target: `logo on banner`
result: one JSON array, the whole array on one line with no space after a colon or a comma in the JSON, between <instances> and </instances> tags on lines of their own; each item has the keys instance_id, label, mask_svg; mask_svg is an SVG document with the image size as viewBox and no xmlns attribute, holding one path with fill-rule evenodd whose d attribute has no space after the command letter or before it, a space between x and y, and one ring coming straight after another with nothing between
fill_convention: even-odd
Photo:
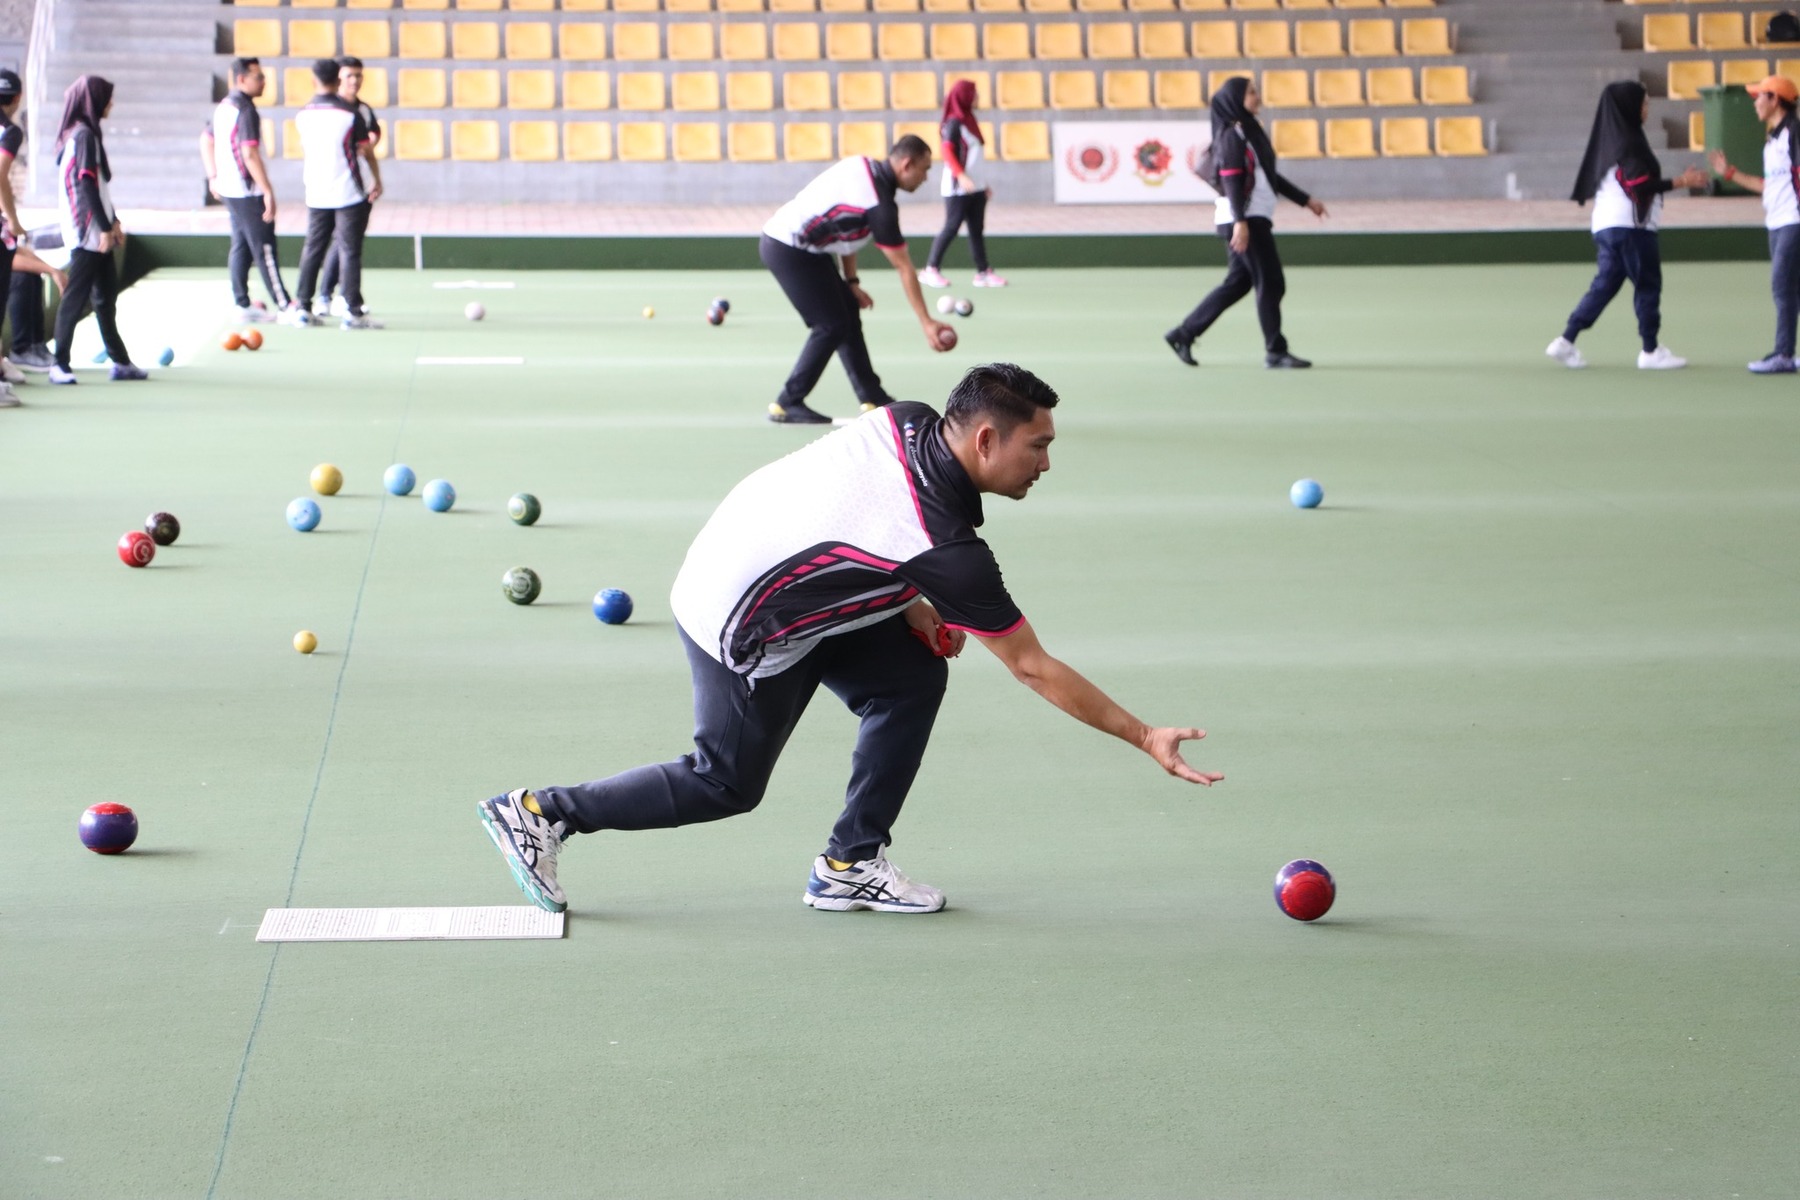
<instances>
[{"instance_id":1,"label":"logo on banner","mask_svg":"<svg viewBox=\"0 0 1800 1200\"><path fill-rule=\"evenodd\" d=\"M1173 153L1165 143L1154 137L1139 144L1134 151L1135 173L1140 180L1150 186L1160 186L1168 176L1173 159Z\"/></svg>"},{"instance_id":2,"label":"logo on banner","mask_svg":"<svg viewBox=\"0 0 1800 1200\"><path fill-rule=\"evenodd\" d=\"M1113 175L1118 165L1118 152L1112 147L1094 143L1071 147L1065 158L1066 165L1071 174L1085 183L1102 183Z\"/></svg>"}]
</instances>

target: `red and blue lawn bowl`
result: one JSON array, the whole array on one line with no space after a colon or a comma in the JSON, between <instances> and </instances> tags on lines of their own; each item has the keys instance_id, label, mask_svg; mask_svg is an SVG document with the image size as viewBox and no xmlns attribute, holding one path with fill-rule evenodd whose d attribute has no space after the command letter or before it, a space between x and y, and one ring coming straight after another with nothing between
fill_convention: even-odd
<instances>
[{"instance_id":1,"label":"red and blue lawn bowl","mask_svg":"<svg viewBox=\"0 0 1800 1200\"><path fill-rule=\"evenodd\" d=\"M1313 860L1302 859L1289 862L1278 873L1274 882L1274 899L1283 913L1296 920L1306 922L1317 920L1328 912L1335 900L1335 883L1329 871L1321 864Z\"/></svg>"},{"instance_id":2,"label":"red and blue lawn bowl","mask_svg":"<svg viewBox=\"0 0 1800 1200\"><path fill-rule=\"evenodd\" d=\"M130 807L114 802L104 802L89 807L83 814L79 823L79 834L84 845L93 852L101 854L120 854L132 845L138 833L138 821Z\"/></svg>"}]
</instances>

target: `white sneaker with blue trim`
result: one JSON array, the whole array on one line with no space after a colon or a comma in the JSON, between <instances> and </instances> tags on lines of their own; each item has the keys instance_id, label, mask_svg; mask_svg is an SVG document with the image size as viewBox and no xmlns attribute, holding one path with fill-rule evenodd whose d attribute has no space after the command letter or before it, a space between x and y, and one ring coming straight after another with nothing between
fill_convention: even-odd
<instances>
[{"instance_id":1,"label":"white sneaker with blue trim","mask_svg":"<svg viewBox=\"0 0 1800 1200\"><path fill-rule=\"evenodd\" d=\"M941 911L946 905L945 893L937 889L911 880L887 859L884 848L874 858L848 864L840 870L824 855L816 859L803 900L808 906L829 911L848 911L860 909L882 912L909 913L927 913Z\"/></svg>"},{"instance_id":2,"label":"white sneaker with blue trim","mask_svg":"<svg viewBox=\"0 0 1800 1200\"><path fill-rule=\"evenodd\" d=\"M564 823L550 821L524 806L527 789L516 789L508 793L480 802L478 808L484 827L506 861L519 887L535 905L550 912L566 911L566 898L556 878L557 861L566 831Z\"/></svg>"}]
</instances>

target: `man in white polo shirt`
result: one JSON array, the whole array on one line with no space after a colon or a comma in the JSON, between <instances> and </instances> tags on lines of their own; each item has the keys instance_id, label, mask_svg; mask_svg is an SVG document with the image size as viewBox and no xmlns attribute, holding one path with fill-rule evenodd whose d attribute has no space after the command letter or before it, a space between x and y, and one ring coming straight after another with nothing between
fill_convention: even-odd
<instances>
[{"instance_id":1,"label":"man in white polo shirt","mask_svg":"<svg viewBox=\"0 0 1800 1200\"><path fill-rule=\"evenodd\" d=\"M943 418L923 403L892 403L749 475L727 496L691 545L670 597L693 680L696 727L693 750L677 759L576 786L521 788L479 803L480 817L526 896L550 912L567 907L556 873L561 844L571 834L676 827L747 813L761 802L777 760L816 690L824 685L861 719L843 811L814 866L802 899L814 909L925 913L944 907L944 893L908 878L887 859L885 848L925 752L948 678L946 663L971 633L1023 682L1069 715L1137 746L1178 779L1209 785L1223 776L1194 770L1180 756L1181 742L1205 736L1201 729L1147 727L1071 667L1048 655L1007 591L994 555L975 531L983 523L982 493L1022 499L1047 467L1057 393L1020 366L994 364L971 369L951 393Z\"/></svg>"},{"instance_id":2,"label":"man in white polo shirt","mask_svg":"<svg viewBox=\"0 0 1800 1200\"><path fill-rule=\"evenodd\" d=\"M200 153L211 193L226 205L232 234L227 271L240 320L265 321L274 315L252 306L248 290L249 268L253 261L259 269L263 283L277 313L287 309L292 301L284 286L278 261L275 222L277 203L261 154L261 120L254 101L265 92L265 76L258 58L234 58L231 68L233 87L215 109L200 138Z\"/></svg>"},{"instance_id":3,"label":"man in white polo shirt","mask_svg":"<svg viewBox=\"0 0 1800 1200\"><path fill-rule=\"evenodd\" d=\"M904 292L933 351L945 351L954 332L931 317L900 231L896 190L915 191L929 175L932 151L922 138L908 134L897 140L886 160L849 156L820 174L768 220L760 240L759 255L811 331L779 398L769 406L769 418L777 423L824 424L832 419L805 404L833 352L839 356L864 412L891 402L872 366L861 326L860 309L873 308L874 300L860 286L855 255L871 239L895 267Z\"/></svg>"},{"instance_id":4,"label":"man in white polo shirt","mask_svg":"<svg viewBox=\"0 0 1800 1200\"><path fill-rule=\"evenodd\" d=\"M365 314L361 289L361 253L371 203L380 197L382 187L369 129L354 105L338 95L340 67L334 59L320 59L314 64L315 96L295 117L304 153L303 179L310 220L300 265L297 295L302 306L311 302L328 245L335 245L340 264L341 284L348 310L341 326L346 329L380 328ZM366 164L372 182L365 188L360 169Z\"/></svg>"}]
</instances>

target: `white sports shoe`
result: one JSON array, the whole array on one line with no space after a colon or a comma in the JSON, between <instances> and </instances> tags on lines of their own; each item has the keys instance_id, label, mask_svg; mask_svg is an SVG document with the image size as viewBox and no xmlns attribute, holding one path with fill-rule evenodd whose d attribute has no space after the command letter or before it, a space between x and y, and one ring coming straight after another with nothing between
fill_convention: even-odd
<instances>
[{"instance_id":1,"label":"white sports shoe","mask_svg":"<svg viewBox=\"0 0 1800 1200\"><path fill-rule=\"evenodd\" d=\"M1659 345L1655 351L1650 353L1640 351L1637 357L1637 367L1642 370L1669 370L1685 368L1687 360L1672 353L1667 347Z\"/></svg>"},{"instance_id":2,"label":"white sports shoe","mask_svg":"<svg viewBox=\"0 0 1800 1200\"><path fill-rule=\"evenodd\" d=\"M0 380L8 384L25 383L26 377L23 371L16 366L8 359L0 359Z\"/></svg>"},{"instance_id":3,"label":"white sports shoe","mask_svg":"<svg viewBox=\"0 0 1800 1200\"><path fill-rule=\"evenodd\" d=\"M912 881L887 859L884 847L874 858L850 864L842 871L834 869L824 855L816 858L803 900L808 906L829 911L848 911L860 909L883 912L926 913L941 911L947 902L944 893L938 889Z\"/></svg>"},{"instance_id":4,"label":"white sports shoe","mask_svg":"<svg viewBox=\"0 0 1800 1200\"><path fill-rule=\"evenodd\" d=\"M929 287L941 289L951 286L949 280L937 269L928 267L918 272L919 283Z\"/></svg>"},{"instance_id":5,"label":"white sports shoe","mask_svg":"<svg viewBox=\"0 0 1800 1200\"><path fill-rule=\"evenodd\" d=\"M9 384L0 381L0 408L18 407L23 403L14 392Z\"/></svg>"},{"instance_id":6,"label":"white sports shoe","mask_svg":"<svg viewBox=\"0 0 1800 1200\"><path fill-rule=\"evenodd\" d=\"M340 328L344 330L354 330L383 329L384 325L365 313L358 315L347 315L341 320Z\"/></svg>"},{"instance_id":7,"label":"white sports shoe","mask_svg":"<svg viewBox=\"0 0 1800 1200\"><path fill-rule=\"evenodd\" d=\"M276 317L266 309L253 304L248 306L238 307L234 309L237 319L244 324L273 322Z\"/></svg>"},{"instance_id":8,"label":"white sports shoe","mask_svg":"<svg viewBox=\"0 0 1800 1200\"><path fill-rule=\"evenodd\" d=\"M991 269L978 273L973 277L972 286L980 288L1003 288L1007 286L1007 280L996 272Z\"/></svg>"},{"instance_id":9,"label":"white sports shoe","mask_svg":"<svg viewBox=\"0 0 1800 1200\"><path fill-rule=\"evenodd\" d=\"M567 827L561 822L552 823L523 806L526 789L517 789L479 803L478 810L488 834L505 859L519 887L534 904L550 913L566 910L566 898L556 878L557 861Z\"/></svg>"},{"instance_id":10,"label":"white sports shoe","mask_svg":"<svg viewBox=\"0 0 1800 1200\"><path fill-rule=\"evenodd\" d=\"M295 304L283 310L277 319L279 324L296 327L304 328L313 324L312 314L306 309Z\"/></svg>"},{"instance_id":11,"label":"white sports shoe","mask_svg":"<svg viewBox=\"0 0 1800 1200\"><path fill-rule=\"evenodd\" d=\"M1579 369L1587 366L1587 362L1575 344L1559 335L1546 349L1545 354L1572 369Z\"/></svg>"}]
</instances>

